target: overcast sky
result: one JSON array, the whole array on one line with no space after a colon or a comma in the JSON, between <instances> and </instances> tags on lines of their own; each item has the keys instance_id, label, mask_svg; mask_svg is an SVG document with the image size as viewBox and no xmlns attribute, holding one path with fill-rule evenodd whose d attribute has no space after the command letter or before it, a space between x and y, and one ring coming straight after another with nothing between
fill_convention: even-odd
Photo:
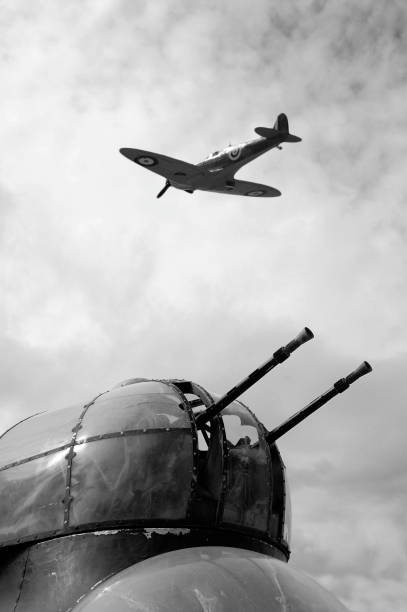
<instances>
[{"instance_id":1,"label":"overcast sky","mask_svg":"<svg viewBox=\"0 0 407 612\"><path fill-rule=\"evenodd\" d=\"M266 426L272 428L367 358L375 371L281 440L280 447L291 476L294 527L292 561L326 586L355 612L405 611L407 596L407 459L406 444L407 294L406 203L407 113L407 7L403 0L343 2L316 0L285 3L267 0L200 1L83 0L79 2L0 0L0 143L2 341L0 430L33 412L87 400L121 380L133 376L190 378L219 393L245 376L307 324L317 337L244 396ZM119 147L139 147L197 163L215 149L252 138L257 125L272 126L279 112L288 113L291 131L304 139L300 144L287 144L242 169L239 178L266 183L283 191L279 199L255 199L171 190L159 201L155 197L164 180L121 157Z\"/></svg>"}]
</instances>

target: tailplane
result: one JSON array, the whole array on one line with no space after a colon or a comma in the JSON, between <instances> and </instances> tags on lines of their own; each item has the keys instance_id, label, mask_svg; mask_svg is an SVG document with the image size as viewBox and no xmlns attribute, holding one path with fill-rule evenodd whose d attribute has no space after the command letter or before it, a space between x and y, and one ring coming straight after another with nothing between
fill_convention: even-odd
<instances>
[{"instance_id":1,"label":"tailplane","mask_svg":"<svg viewBox=\"0 0 407 612\"><path fill-rule=\"evenodd\" d=\"M272 139L278 137L282 139L282 142L299 142L303 139L289 133L289 127L288 120L287 116L283 113L278 115L278 116L273 128L259 127L255 128L255 132L259 135L263 137L268 139Z\"/></svg>"}]
</instances>

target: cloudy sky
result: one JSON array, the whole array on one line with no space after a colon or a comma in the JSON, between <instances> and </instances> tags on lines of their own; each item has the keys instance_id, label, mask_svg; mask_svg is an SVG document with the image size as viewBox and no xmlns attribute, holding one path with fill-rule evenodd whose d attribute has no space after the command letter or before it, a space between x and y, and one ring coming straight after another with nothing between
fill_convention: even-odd
<instances>
[{"instance_id":1,"label":"cloudy sky","mask_svg":"<svg viewBox=\"0 0 407 612\"><path fill-rule=\"evenodd\" d=\"M308 324L317 337L244 397L270 429L367 358L375 371L280 441L280 448L291 475L294 529L292 561L334 592L354 612L404 611L407 594L407 478L406 427L407 309L406 188L407 126L407 9L404 1L269 1L108 0L56 1L0 0L0 139L1 269L2 297L1 430L32 412L87 400L121 380L133 376L190 378L219 393L231 387ZM215 149L253 137L256 125L272 126L278 113L288 114L291 130L304 141L275 150L243 169L238 178L263 182L283 191L280 199L254 199L171 190L160 200L154 199L164 181L120 156L119 147L140 147L197 163Z\"/></svg>"}]
</instances>

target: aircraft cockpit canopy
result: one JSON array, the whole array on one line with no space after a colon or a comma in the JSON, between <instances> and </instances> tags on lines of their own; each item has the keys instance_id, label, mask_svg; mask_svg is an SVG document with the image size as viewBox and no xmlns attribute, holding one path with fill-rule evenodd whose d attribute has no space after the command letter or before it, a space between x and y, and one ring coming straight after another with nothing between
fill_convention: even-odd
<instances>
[{"instance_id":1,"label":"aircraft cockpit canopy","mask_svg":"<svg viewBox=\"0 0 407 612\"><path fill-rule=\"evenodd\" d=\"M214 158L218 156L221 152L219 151L215 151L211 153L204 159L208 160L212 158Z\"/></svg>"},{"instance_id":2,"label":"aircraft cockpit canopy","mask_svg":"<svg viewBox=\"0 0 407 612\"><path fill-rule=\"evenodd\" d=\"M4 433L0 440L0 485L2 492L0 523L0 546L9 545L93 529L108 529L154 525L185 527L199 524L202 528L230 531L278 548L288 557L290 521L285 469L276 445L266 442L265 429L250 410L239 401L234 401L201 429L197 428L196 419L216 398L194 382L178 380L151 380L138 378L129 380L85 404L35 415L22 421Z\"/></svg>"}]
</instances>

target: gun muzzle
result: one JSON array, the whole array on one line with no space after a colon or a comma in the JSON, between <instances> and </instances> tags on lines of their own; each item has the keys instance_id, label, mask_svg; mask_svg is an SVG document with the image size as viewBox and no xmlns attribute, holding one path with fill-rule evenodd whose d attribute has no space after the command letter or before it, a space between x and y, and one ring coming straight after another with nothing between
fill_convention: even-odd
<instances>
[{"instance_id":1,"label":"gun muzzle","mask_svg":"<svg viewBox=\"0 0 407 612\"><path fill-rule=\"evenodd\" d=\"M344 378L340 379L326 392L314 400L304 408L293 415L283 423L267 434L266 439L269 444L273 443L297 425L302 421L337 395L343 392L359 378L372 371L372 366L365 360L360 366Z\"/></svg>"},{"instance_id":2,"label":"gun muzzle","mask_svg":"<svg viewBox=\"0 0 407 612\"><path fill-rule=\"evenodd\" d=\"M363 361L358 368L357 368L350 374L346 377L347 382L348 382L350 386L352 384L358 379L366 374L370 373L372 371L372 367L371 366L367 361Z\"/></svg>"},{"instance_id":3,"label":"gun muzzle","mask_svg":"<svg viewBox=\"0 0 407 612\"><path fill-rule=\"evenodd\" d=\"M196 421L197 428L202 428L204 424L219 414L222 410L236 399L249 388L257 382L278 364L284 361L298 348L303 344L315 336L310 329L305 327L296 337L285 346L279 348L268 361L254 371L247 377L231 389L224 395L211 405L202 413L197 416Z\"/></svg>"},{"instance_id":4,"label":"gun muzzle","mask_svg":"<svg viewBox=\"0 0 407 612\"><path fill-rule=\"evenodd\" d=\"M302 345L313 338L314 338L314 334L308 327L304 327L295 338L288 343L285 347L285 350L290 354Z\"/></svg>"}]
</instances>

